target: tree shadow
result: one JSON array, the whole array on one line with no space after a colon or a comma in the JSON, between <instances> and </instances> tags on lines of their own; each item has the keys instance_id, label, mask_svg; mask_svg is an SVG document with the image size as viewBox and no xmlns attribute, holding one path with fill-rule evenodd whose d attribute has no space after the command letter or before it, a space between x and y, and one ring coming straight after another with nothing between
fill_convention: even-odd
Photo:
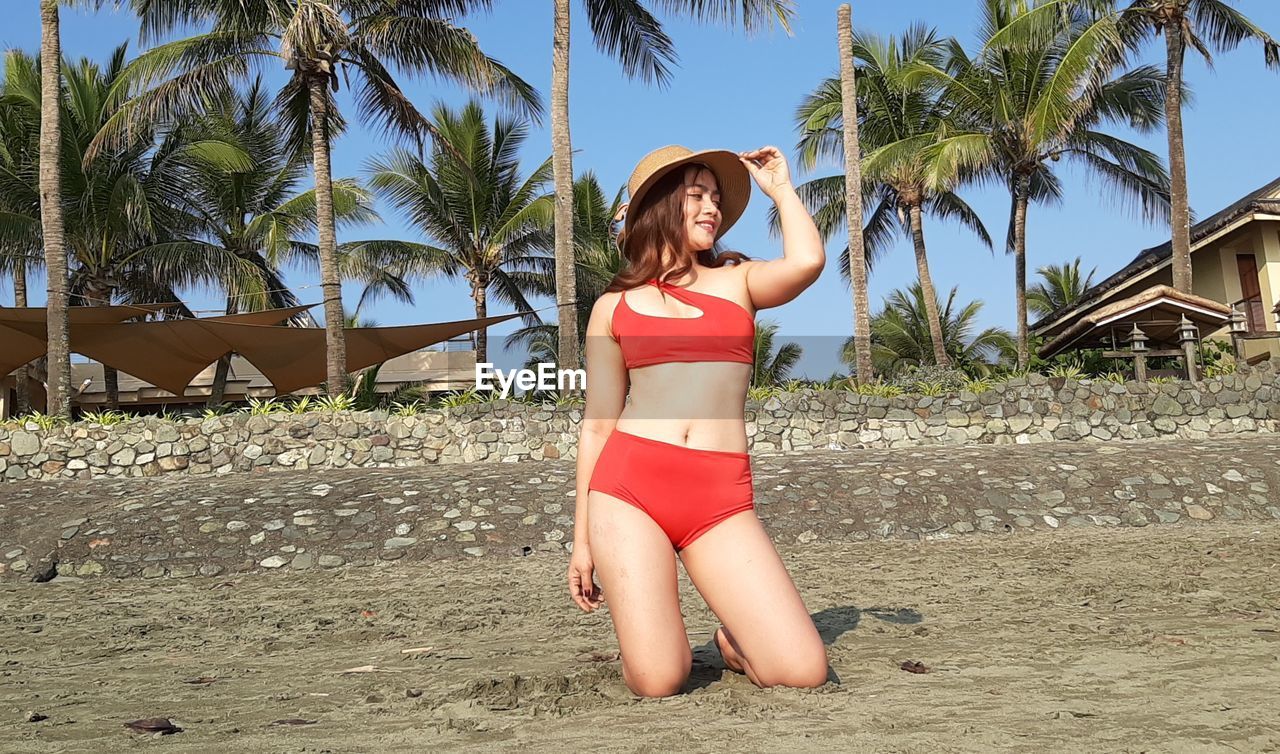
<instances>
[{"instance_id":1,"label":"tree shadow","mask_svg":"<svg viewBox=\"0 0 1280 754\"><path fill-rule=\"evenodd\" d=\"M863 616L898 625L911 625L921 623L924 618L920 612L912 608L878 607L861 608L850 605L823 609L810 615L825 645L830 647L844 634L855 630L861 624ZM688 690L703 688L721 680L730 672L725 665L713 637L703 644L693 647L693 666L687 686ZM828 681L837 683L841 681L833 669L828 667Z\"/></svg>"}]
</instances>

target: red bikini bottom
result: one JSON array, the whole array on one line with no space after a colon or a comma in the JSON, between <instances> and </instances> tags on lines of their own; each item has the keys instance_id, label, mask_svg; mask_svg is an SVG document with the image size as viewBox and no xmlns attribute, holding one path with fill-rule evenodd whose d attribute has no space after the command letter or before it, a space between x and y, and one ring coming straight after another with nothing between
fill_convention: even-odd
<instances>
[{"instance_id":1,"label":"red bikini bottom","mask_svg":"<svg viewBox=\"0 0 1280 754\"><path fill-rule=\"evenodd\" d=\"M691 448L633 434L614 429L607 439L594 468L588 487L619 498L646 512L665 532L678 552L726 518L754 507L750 456L744 452Z\"/></svg>"}]
</instances>

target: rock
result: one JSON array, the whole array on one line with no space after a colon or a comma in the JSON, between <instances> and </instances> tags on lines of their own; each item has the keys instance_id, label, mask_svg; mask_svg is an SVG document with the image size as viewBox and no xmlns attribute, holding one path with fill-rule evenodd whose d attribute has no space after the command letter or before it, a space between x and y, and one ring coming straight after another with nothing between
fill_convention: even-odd
<instances>
[{"instance_id":1,"label":"rock","mask_svg":"<svg viewBox=\"0 0 1280 754\"><path fill-rule=\"evenodd\" d=\"M1152 409L1156 414L1164 416L1182 416L1185 412L1181 404L1171 396L1161 393L1155 400L1152 405Z\"/></svg>"},{"instance_id":2,"label":"rock","mask_svg":"<svg viewBox=\"0 0 1280 754\"><path fill-rule=\"evenodd\" d=\"M41 442L37 435L23 431L16 431L11 436L9 440L10 453L14 456L19 457L31 456L40 452Z\"/></svg>"},{"instance_id":3,"label":"rock","mask_svg":"<svg viewBox=\"0 0 1280 754\"><path fill-rule=\"evenodd\" d=\"M1197 504L1186 505L1187 515L1191 518L1197 520L1210 520L1213 518L1213 514L1205 508Z\"/></svg>"},{"instance_id":4,"label":"rock","mask_svg":"<svg viewBox=\"0 0 1280 754\"><path fill-rule=\"evenodd\" d=\"M394 537L387 540L384 544L384 549L392 550L396 549L409 547L417 543L417 538L411 537Z\"/></svg>"},{"instance_id":5,"label":"rock","mask_svg":"<svg viewBox=\"0 0 1280 754\"><path fill-rule=\"evenodd\" d=\"M274 569L282 567L289 562L284 558L277 555L273 555L259 562L259 565L265 568Z\"/></svg>"},{"instance_id":6,"label":"rock","mask_svg":"<svg viewBox=\"0 0 1280 754\"><path fill-rule=\"evenodd\" d=\"M97 561L86 561L79 566L76 570L76 575L80 577L101 575L105 570L103 564Z\"/></svg>"}]
</instances>

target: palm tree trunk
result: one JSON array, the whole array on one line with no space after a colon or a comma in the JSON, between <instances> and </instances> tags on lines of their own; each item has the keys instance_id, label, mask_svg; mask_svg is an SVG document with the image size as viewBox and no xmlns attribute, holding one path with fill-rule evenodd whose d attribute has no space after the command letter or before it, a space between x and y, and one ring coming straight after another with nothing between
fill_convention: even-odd
<instances>
[{"instance_id":1,"label":"palm tree trunk","mask_svg":"<svg viewBox=\"0 0 1280 754\"><path fill-rule=\"evenodd\" d=\"M850 275L854 308L854 333L856 364L856 380L865 383L875 378L871 356L870 327L870 311L865 248L862 230L862 186L855 72L852 48L851 7L843 3L838 10L838 41L840 56L844 156Z\"/></svg>"},{"instance_id":2,"label":"palm tree trunk","mask_svg":"<svg viewBox=\"0 0 1280 754\"><path fill-rule=\"evenodd\" d=\"M328 115L326 90L327 76L312 75L308 77L310 96L313 162L314 167L318 238L318 252L325 317L327 394L331 396L344 392L347 387L346 356L341 286L337 260L335 220L333 206L333 192L330 161L330 145L327 127Z\"/></svg>"},{"instance_id":3,"label":"palm tree trunk","mask_svg":"<svg viewBox=\"0 0 1280 754\"><path fill-rule=\"evenodd\" d=\"M213 381L211 385L211 393L205 405L210 408L217 408L222 404L225 398L226 385L229 375L229 366L233 354L226 354L218 360Z\"/></svg>"},{"instance_id":4,"label":"palm tree trunk","mask_svg":"<svg viewBox=\"0 0 1280 754\"><path fill-rule=\"evenodd\" d=\"M61 200L60 159L61 155L60 88L60 33L58 0L41 0L41 112L39 186L42 230L47 278L47 348L48 370L46 413L70 418L70 364L68 312L68 271Z\"/></svg>"},{"instance_id":5,"label":"palm tree trunk","mask_svg":"<svg viewBox=\"0 0 1280 754\"><path fill-rule=\"evenodd\" d=\"M572 144L570 134L568 97L569 91L570 0L555 0L552 86L551 105L553 160L553 175L555 195L554 224L555 238L554 245L558 335L558 362L561 368L577 369L581 366L576 305L576 285L574 243Z\"/></svg>"},{"instance_id":6,"label":"palm tree trunk","mask_svg":"<svg viewBox=\"0 0 1280 754\"><path fill-rule=\"evenodd\" d=\"M472 294L475 310L476 319L481 319L487 316L487 302L486 298L487 280L482 276L478 274L472 278ZM481 328L476 331L476 359L477 363L487 362L487 328Z\"/></svg>"},{"instance_id":7,"label":"palm tree trunk","mask_svg":"<svg viewBox=\"0 0 1280 754\"><path fill-rule=\"evenodd\" d=\"M924 298L924 303L932 344L935 364L949 368L951 363L946 350L937 297L929 269L924 238L921 205L912 202L909 206L909 218L919 280Z\"/></svg>"},{"instance_id":8,"label":"palm tree trunk","mask_svg":"<svg viewBox=\"0 0 1280 754\"><path fill-rule=\"evenodd\" d=\"M1026 290L1026 223L1029 198L1030 180L1028 176L1018 175L1014 183L1014 218L1015 285L1017 328L1017 365L1019 370L1029 368L1029 345Z\"/></svg>"},{"instance_id":9,"label":"palm tree trunk","mask_svg":"<svg viewBox=\"0 0 1280 754\"><path fill-rule=\"evenodd\" d=\"M210 395L206 403L207 407L215 408L221 405L224 400L226 385L229 374L229 367L232 355L229 353L218 360L213 381L211 387ZM224 313L228 315L236 313L236 298L228 296Z\"/></svg>"},{"instance_id":10,"label":"palm tree trunk","mask_svg":"<svg viewBox=\"0 0 1280 754\"><path fill-rule=\"evenodd\" d=\"M29 413L31 409L29 375L29 369L27 365L22 365L15 373L16 377L15 392L15 415L21 416ZM28 301L25 262L19 260L13 273L15 292L15 307L28 307Z\"/></svg>"},{"instance_id":11,"label":"palm tree trunk","mask_svg":"<svg viewBox=\"0 0 1280 754\"><path fill-rule=\"evenodd\" d=\"M1190 247L1190 221L1184 138L1182 123L1181 94L1185 45L1181 31L1181 18L1177 18L1174 23L1164 27L1167 61L1165 109L1169 150L1172 240L1172 281L1174 289L1188 293L1192 292L1192 271Z\"/></svg>"},{"instance_id":12,"label":"palm tree trunk","mask_svg":"<svg viewBox=\"0 0 1280 754\"><path fill-rule=\"evenodd\" d=\"M119 409L119 387L118 370L104 363L103 366L104 390L106 397L105 409L113 411ZM89 306L111 306L113 292L110 284L94 283L87 285L82 298L87 301Z\"/></svg>"}]
</instances>

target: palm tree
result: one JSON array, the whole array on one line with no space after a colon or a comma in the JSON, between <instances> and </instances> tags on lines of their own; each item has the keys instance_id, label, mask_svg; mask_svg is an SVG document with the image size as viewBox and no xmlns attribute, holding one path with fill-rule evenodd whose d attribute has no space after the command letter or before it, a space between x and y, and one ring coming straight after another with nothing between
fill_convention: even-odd
<instances>
[{"instance_id":1,"label":"palm tree","mask_svg":"<svg viewBox=\"0 0 1280 754\"><path fill-rule=\"evenodd\" d=\"M492 7L492 0L405 1L401 0L198 0L134 0L144 38L153 39L183 27L209 25L206 33L155 47L134 61L124 84L128 91L141 87L147 91L130 102L113 125L112 138L142 122L198 109L207 96L229 90L235 82L244 80L257 63L276 58L293 74L277 96L295 141L310 144L315 180L318 246L326 330L327 390L336 395L346 388L340 269L337 248L330 157L332 139L344 126L335 96L341 79L355 78L356 108L363 119L415 140L420 150L435 128L413 105L394 78L391 69L443 77L487 94L497 95L503 102L537 117L541 107L534 89L482 50L472 33L452 23L452 16Z\"/></svg>"},{"instance_id":2,"label":"palm tree","mask_svg":"<svg viewBox=\"0 0 1280 754\"><path fill-rule=\"evenodd\" d=\"M1080 300L1085 292L1093 285L1093 277L1096 272L1096 267L1082 278L1081 271L1081 258L1077 257L1071 264L1041 266L1037 271L1042 280L1027 291L1027 302L1029 310L1038 317L1045 317Z\"/></svg>"},{"instance_id":3,"label":"palm tree","mask_svg":"<svg viewBox=\"0 0 1280 754\"><path fill-rule=\"evenodd\" d=\"M0 85L0 273L11 277L14 285L14 306L28 307L28 275L41 267L45 261L40 247L41 213L39 193L39 152L41 148L39 109L38 102L30 107L5 95L16 87L6 82ZM27 413L31 407L27 365L17 372L15 409L18 415ZM20 76L23 69L5 66L5 78Z\"/></svg>"},{"instance_id":4,"label":"palm tree","mask_svg":"<svg viewBox=\"0 0 1280 754\"><path fill-rule=\"evenodd\" d=\"M243 169L248 156L235 145L214 135L193 139L180 127L152 127L125 147L104 154L86 170L84 157L88 148L117 109L118 101L110 95L125 65L126 46L121 45L102 66L87 59L63 63L61 170L61 196L65 221L64 240L69 256L68 288L72 304L91 306L177 300L176 289L205 284L262 287L255 270L234 256L187 239L196 211L192 178L199 166L221 170ZM3 104L8 116L35 118L44 93L36 59L14 50L6 58ZM21 176L39 172L28 169L14 174L5 204L14 210L0 215L0 238L23 239L24 245L36 245L45 240L32 220L38 185L22 185ZM110 404L114 405L116 372L108 367L103 370Z\"/></svg>"},{"instance_id":5,"label":"palm tree","mask_svg":"<svg viewBox=\"0 0 1280 754\"><path fill-rule=\"evenodd\" d=\"M1063 191L1052 165L1064 156L1077 161L1112 188L1119 199L1135 206L1148 221L1167 220L1169 211L1169 177L1156 154L1096 129L1106 123L1120 123L1144 132L1155 129L1162 121L1163 81L1157 69L1142 65L1113 78L1121 38L1113 15L1097 17L1076 8L1064 13L1061 1L1050 6L1055 12L1034 13L1025 0L984 0L980 53L971 58L958 43L952 43L945 68L921 67L921 73L944 84L952 121L933 144L924 148L932 184L946 187L967 172L1004 182L1012 198L1007 246L1015 254L1015 291L1017 307L1018 368L1026 368L1029 362L1026 291L1026 228L1029 203L1059 201ZM902 155L889 150L882 157L891 164L922 149L919 142L901 142Z\"/></svg>"},{"instance_id":6,"label":"palm tree","mask_svg":"<svg viewBox=\"0 0 1280 754\"><path fill-rule=\"evenodd\" d=\"M757 323L755 334L753 369L750 387L764 387L780 385L786 382L792 370L802 355L802 347L793 342L787 342L778 346L775 354L774 344L779 326L776 322L766 320Z\"/></svg>"},{"instance_id":7,"label":"palm tree","mask_svg":"<svg viewBox=\"0 0 1280 754\"><path fill-rule=\"evenodd\" d=\"M457 112L441 104L431 114L439 134L427 164L403 148L369 162L370 186L421 231L431 243L396 241L355 242L343 248L385 259L407 277L464 276L468 283L477 319L487 316L487 298L491 294L537 321L528 300L529 294L547 292L537 284L552 269L551 246L553 198L543 193L552 176L549 158L522 179L518 154L528 135L528 126L521 118L497 117L490 129L481 106L473 101ZM477 334L477 362L487 361L487 334L482 328Z\"/></svg>"},{"instance_id":8,"label":"palm tree","mask_svg":"<svg viewBox=\"0 0 1280 754\"><path fill-rule=\"evenodd\" d=\"M686 15L700 21L719 21L744 27L748 33L777 23L789 33L793 0L653 0L582 0L597 48L619 60L626 76L665 85L670 78L669 65L677 61L673 44L648 6L655 5L666 11ZM555 194L555 274L560 363L576 369L581 363L579 328L574 312L577 301L573 221L574 178L568 108L571 0L554 0L552 100L552 138Z\"/></svg>"},{"instance_id":9,"label":"palm tree","mask_svg":"<svg viewBox=\"0 0 1280 754\"><path fill-rule=\"evenodd\" d=\"M845 223L848 235L847 260L841 264L841 270L850 278L853 297L856 364L856 375L859 380L870 381L874 378L870 347L870 310L867 261L865 241L861 232L863 199L857 88L857 76L853 46L853 34L850 4L839 5L837 16L840 71L841 133L843 148ZM856 208L858 214L856 223L848 212L849 208Z\"/></svg>"},{"instance_id":10,"label":"palm tree","mask_svg":"<svg viewBox=\"0 0 1280 754\"><path fill-rule=\"evenodd\" d=\"M47 414L70 418L70 366L68 304L68 271L61 198L62 194L60 176L62 132L61 127L61 60L59 0L40 0L41 25L40 76L41 80L40 121L39 200L47 284Z\"/></svg>"},{"instance_id":11,"label":"palm tree","mask_svg":"<svg viewBox=\"0 0 1280 754\"><path fill-rule=\"evenodd\" d=\"M613 231L614 220L623 202L625 186L620 187L610 201L594 173L587 170L574 183L575 289L579 294L574 308L578 325L578 344L580 352L584 349L586 327L594 303L625 265ZM557 356L559 345L559 325L555 321L525 326L511 333L506 340L508 347L525 347L528 354L526 368L534 369L539 362L563 363ZM534 284L537 292L552 295L556 292L554 271Z\"/></svg>"},{"instance_id":12,"label":"palm tree","mask_svg":"<svg viewBox=\"0 0 1280 754\"><path fill-rule=\"evenodd\" d=\"M1208 64L1212 65L1212 53L1232 50L1243 41L1256 40L1262 44L1266 66L1280 69L1280 44L1241 13L1222 0L1131 0L1121 14L1121 27L1131 45L1157 35L1164 35L1166 58L1165 78L1165 110L1171 179L1172 219L1172 256L1173 288L1185 292L1192 292L1192 268L1190 254L1190 215L1186 170L1185 146L1182 122L1183 68L1185 51L1189 47L1200 53Z\"/></svg>"},{"instance_id":13,"label":"palm tree","mask_svg":"<svg viewBox=\"0 0 1280 754\"><path fill-rule=\"evenodd\" d=\"M229 314L298 305L298 296L286 286L281 266L297 262L314 265L319 251L309 240L316 228L315 191L298 191L307 174L306 150L290 149L287 130L274 111L261 80L256 78L247 90L213 102L207 113L182 127L186 137L196 141L222 138L247 153L249 165L232 167L200 162L191 176L192 223L183 240L216 253L231 253L258 272L249 289L228 285L225 312ZM375 261L340 252L339 267L343 278L366 282L363 304L384 291L404 301L412 301L407 284ZM333 181L334 213L338 228L377 221L371 194L350 178ZM230 354L219 360L208 403L214 407L222 402L230 364ZM315 326L311 316L303 312L287 324Z\"/></svg>"},{"instance_id":14,"label":"palm tree","mask_svg":"<svg viewBox=\"0 0 1280 754\"><path fill-rule=\"evenodd\" d=\"M857 32L851 41L852 54L861 64L856 76L862 83L858 110L862 150L867 153L862 166L866 203L874 208L861 235L873 261L885 253L898 232L911 240L932 336L934 363L946 367L950 361L942 342L942 329L925 245L923 219L925 211L937 217L956 220L972 230L989 249L991 240L978 215L947 185L930 185L923 150L945 125L949 113L940 98L942 88L935 79L916 75L920 67L939 68L944 60L944 44L935 31L917 23L899 38ZM801 167L812 168L821 157L830 157L844 149L841 126L841 81L832 77L823 82L798 108L796 119L801 135L798 145ZM801 193L814 211L824 236L834 235L846 214L844 177L817 179L801 186ZM903 151L902 144L917 144L915 151ZM885 155L896 155L898 159L881 159Z\"/></svg>"},{"instance_id":15,"label":"palm tree","mask_svg":"<svg viewBox=\"0 0 1280 754\"><path fill-rule=\"evenodd\" d=\"M917 280L908 290L894 290L886 297L883 310L876 314L872 322L873 351L877 369L886 374L892 374L906 368L923 366L929 363L932 349L929 317L922 287ZM979 376L988 374L994 366L1016 357L1016 346L1013 336L1003 328L991 327L973 335L975 321L983 306L980 300L971 302L957 309L957 288L952 287L945 306L941 306L943 340L953 366L970 374Z\"/></svg>"}]
</instances>

